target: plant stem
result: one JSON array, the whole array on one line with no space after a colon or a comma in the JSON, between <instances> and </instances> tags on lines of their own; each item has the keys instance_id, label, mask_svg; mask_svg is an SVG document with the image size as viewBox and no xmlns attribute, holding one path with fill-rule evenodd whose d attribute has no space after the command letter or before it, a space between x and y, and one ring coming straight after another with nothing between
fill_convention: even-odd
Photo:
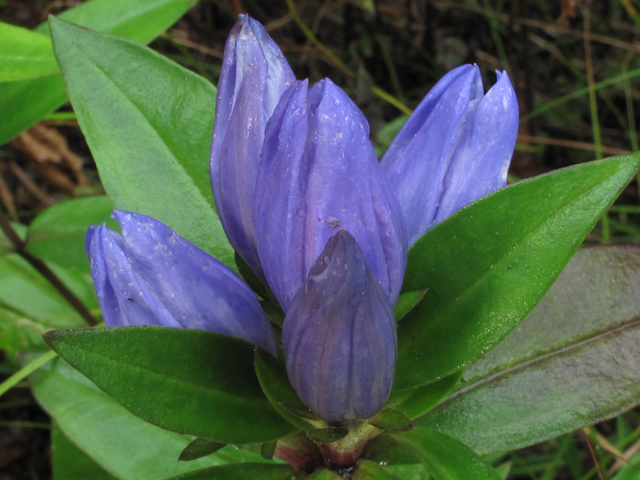
<instances>
[{"instance_id":1,"label":"plant stem","mask_svg":"<svg viewBox=\"0 0 640 480\"><path fill-rule=\"evenodd\" d=\"M26 249L26 243L18 235L11 225L4 213L0 210L0 227L10 241L14 248L16 253L18 254L28 262L41 274L47 279L50 283L62 296L86 321L90 326L94 326L98 323L85 305L80 300L57 276L47 265L45 262L31 254Z\"/></svg>"}]
</instances>

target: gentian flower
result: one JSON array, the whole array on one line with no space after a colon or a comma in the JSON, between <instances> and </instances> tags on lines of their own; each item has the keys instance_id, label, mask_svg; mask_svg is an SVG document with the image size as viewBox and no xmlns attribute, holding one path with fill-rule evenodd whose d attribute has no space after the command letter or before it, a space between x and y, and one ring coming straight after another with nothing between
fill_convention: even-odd
<instances>
[{"instance_id":1,"label":"gentian flower","mask_svg":"<svg viewBox=\"0 0 640 480\"><path fill-rule=\"evenodd\" d=\"M381 160L381 164L386 173L401 204L410 246L428 230L468 204L506 185L507 172L515 145L519 122L519 112L516 96L506 72L497 72L498 82L484 95L481 75L477 65L463 65L446 74L432 89L404 125Z\"/></svg>"},{"instance_id":2,"label":"gentian flower","mask_svg":"<svg viewBox=\"0 0 640 480\"><path fill-rule=\"evenodd\" d=\"M287 90L267 126L257 188L258 253L269 285L285 311L330 237L344 228L359 242L369 267L381 284L391 303L395 303L401 288L406 262L406 240L400 207L377 160L370 140L368 123L358 108L344 92L326 78L309 89L306 81L296 83Z\"/></svg>"},{"instance_id":3,"label":"gentian flower","mask_svg":"<svg viewBox=\"0 0 640 480\"><path fill-rule=\"evenodd\" d=\"M257 345L275 356L277 349L274 332L253 291L231 270L213 257L178 235L162 223L148 216L116 210L112 216L121 224L122 236L103 225L90 227L86 236L86 250L91 263L92 276L106 326L158 325L167 327L200 329L236 337Z\"/></svg>"},{"instance_id":4,"label":"gentian flower","mask_svg":"<svg viewBox=\"0 0 640 480\"><path fill-rule=\"evenodd\" d=\"M301 399L319 418L332 423L353 419L365 419L373 417L386 403L392 386L396 359L396 327L392 307L382 286L367 266L363 253L354 238L345 230L341 230L328 241L326 247L310 269L307 280L297 292L288 310L283 329L283 341L289 378Z\"/></svg>"},{"instance_id":5,"label":"gentian flower","mask_svg":"<svg viewBox=\"0 0 640 480\"><path fill-rule=\"evenodd\" d=\"M266 122L272 114L280 98L288 86L295 80L295 76L281 51L260 23L244 14L232 30L226 44L223 65L219 79L215 119L210 158L212 191L220 220L231 244L258 276L263 279L262 271L256 248L255 203L256 184Z\"/></svg>"},{"instance_id":6,"label":"gentian flower","mask_svg":"<svg viewBox=\"0 0 640 480\"><path fill-rule=\"evenodd\" d=\"M499 73L496 85L484 96L478 67L466 65L448 73L430 92L401 131L380 164L375 157L365 117L344 92L326 78L309 88L307 81L297 82L283 55L258 22L242 15L228 39L219 86L211 154L212 189L221 221L231 244L272 292L284 311L283 346L289 379L303 401L319 418L332 425L371 418L386 404L393 382L397 345L393 308L402 286L408 245L463 206L504 185L517 130L517 103L506 73ZM86 241L96 290L107 326L150 325L207 330L245 339L276 356L276 335L255 294L235 273L158 221L144 215L115 210L114 216L122 226L122 236L103 225L89 228Z\"/></svg>"}]
</instances>

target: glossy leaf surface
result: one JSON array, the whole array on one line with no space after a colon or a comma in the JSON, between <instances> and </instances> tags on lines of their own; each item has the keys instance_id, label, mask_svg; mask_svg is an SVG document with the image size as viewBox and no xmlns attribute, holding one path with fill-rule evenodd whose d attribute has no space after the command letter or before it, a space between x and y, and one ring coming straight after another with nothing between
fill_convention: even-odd
<instances>
[{"instance_id":1,"label":"glossy leaf surface","mask_svg":"<svg viewBox=\"0 0 640 480\"><path fill-rule=\"evenodd\" d=\"M264 392L274 408L286 419L292 424L300 429L307 430L314 428L314 426L299 416L291 413L292 407L311 414L307 407L302 403L289 381L285 366L280 361L275 359L264 351L257 349L255 355L255 366L257 377ZM283 408L282 404L287 405L288 409Z\"/></svg>"},{"instance_id":2,"label":"glossy leaf surface","mask_svg":"<svg viewBox=\"0 0 640 480\"><path fill-rule=\"evenodd\" d=\"M275 439L295 431L294 427L283 419L271 406L263 394L255 375L253 364L253 346L246 342L227 336L196 330L155 327L127 327L52 331L44 336L46 342L65 359L134 414L149 422L170 430L212 439L224 443L257 443Z\"/></svg>"},{"instance_id":3,"label":"glossy leaf surface","mask_svg":"<svg viewBox=\"0 0 640 480\"><path fill-rule=\"evenodd\" d=\"M392 390L388 405L400 410L411 419L417 418L423 415L440 403L455 386L462 376L463 371L461 370L435 382L409 389L403 390Z\"/></svg>"},{"instance_id":4,"label":"glossy leaf surface","mask_svg":"<svg viewBox=\"0 0 640 480\"><path fill-rule=\"evenodd\" d=\"M261 457L240 452L234 449L224 449L211 456L188 463L178 462L179 455L189 442L189 438L154 426L136 417L99 389L85 377L60 359L56 359L32 374L29 378L35 396L40 404L57 422L63 433L76 445L81 445L83 450L109 473L122 480L156 480L192 470L230 462L249 461L260 461Z\"/></svg>"},{"instance_id":5,"label":"glossy leaf surface","mask_svg":"<svg viewBox=\"0 0 640 480\"><path fill-rule=\"evenodd\" d=\"M93 0L63 13L58 17L95 30L113 33L146 44L169 27L185 13L198 0L140 0L133 2L129 0ZM0 110L11 115L4 115L0 124L0 145L4 144L35 123L64 104L67 99L64 83L60 74L26 80L0 83ZM49 33L48 24L42 24L35 31L45 35Z\"/></svg>"},{"instance_id":6,"label":"glossy leaf surface","mask_svg":"<svg viewBox=\"0 0 640 480\"><path fill-rule=\"evenodd\" d=\"M423 299L426 292L418 290L419 291L414 291L406 292L400 295L394 307L394 316L397 322L403 318Z\"/></svg>"},{"instance_id":7,"label":"glossy leaf surface","mask_svg":"<svg viewBox=\"0 0 640 480\"><path fill-rule=\"evenodd\" d=\"M509 450L536 443L619 414L640 402L640 254L640 247L609 246L587 248L578 252L538 306L518 328L483 359L468 367L457 392L415 423L437 429L457 438L479 452Z\"/></svg>"},{"instance_id":8,"label":"glossy leaf surface","mask_svg":"<svg viewBox=\"0 0 640 480\"><path fill-rule=\"evenodd\" d=\"M430 231L410 249L407 272L403 287L405 291L428 289L424 299L398 325L398 361L395 387L402 389L432 382L449 374L474 361L504 338L534 307L562 270L575 250L603 212L614 200L640 167L640 154L613 158L563 169L509 186L470 205Z\"/></svg>"},{"instance_id":9,"label":"glossy leaf surface","mask_svg":"<svg viewBox=\"0 0 640 480\"><path fill-rule=\"evenodd\" d=\"M119 230L118 222L109 218L114 208L111 202L107 196L96 196L65 201L45 210L39 214L29 227L27 242L27 250L41 259L54 262L64 267L71 267L87 273L91 272L85 249L85 235L89 225L99 225L106 221L109 228Z\"/></svg>"},{"instance_id":10,"label":"glossy leaf surface","mask_svg":"<svg viewBox=\"0 0 640 480\"><path fill-rule=\"evenodd\" d=\"M212 467L173 477L167 480L245 480L249 479L264 480L302 480L302 477L295 472L292 468L287 465L279 465L259 463L240 463Z\"/></svg>"},{"instance_id":11,"label":"glossy leaf surface","mask_svg":"<svg viewBox=\"0 0 640 480\"><path fill-rule=\"evenodd\" d=\"M116 208L148 215L166 224L180 235L235 269L234 255L215 212L209 181L207 159L214 116L216 90L209 82L154 52L133 42L94 32L52 18L54 46L78 120L96 161L102 182Z\"/></svg>"},{"instance_id":12,"label":"glossy leaf surface","mask_svg":"<svg viewBox=\"0 0 640 480\"><path fill-rule=\"evenodd\" d=\"M0 62L2 66L0 73L0 82L23 80L57 73L58 67L53 52L50 38L39 33L33 32L27 29L0 22L0 37L3 47L0 53Z\"/></svg>"},{"instance_id":13,"label":"glossy leaf surface","mask_svg":"<svg viewBox=\"0 0 640 480\"><path fill-rule=\"evenodd\" d=\"M427 468L435 480L499 480L500 478L493 468L485 462L469 448L456 440L437 431L423 428L418 428L413 431L391 435L397 440L411 450L416 456Z\"/></svg>"}]
</instances>

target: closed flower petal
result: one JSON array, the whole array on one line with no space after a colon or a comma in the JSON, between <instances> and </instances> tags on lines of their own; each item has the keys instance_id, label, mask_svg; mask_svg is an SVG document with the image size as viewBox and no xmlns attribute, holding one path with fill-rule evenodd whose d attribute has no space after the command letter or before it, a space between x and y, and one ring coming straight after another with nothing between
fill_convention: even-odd
<instances>
[{"instance_id":1,"label":"closed flower petal","mask_svg":"<svg viewBox=\"0 0 640 480\"><path fill-rule=\"evenodd\" d=\"M348 230L360 244L366 261L393 305L401 288L406 262L406 238L399 204L376 159L369 137L368 123L358 108L342 90L326 78L309 90L306 81L296 83L285 93L267 127L257 190L257 204L258 250L267 281L285 311L308 274L310 268L330 238L342 229Z\"/></svg>"},{"instance_id":2,"label":"closed flower petal","mask_svg":"<svg viewBox=\"0 0 640 480\"><path fill-rule=\"evenodd\" d=\"M518 107L513 88L506 73L499 74L497 84L484 96L481 77L477 65L464 65L451 71L436 84L405 124L381 161L401 205L410 246L428 230L466 205L506 185L506 175L515 144L518 127Z\"/></svg>"},{"instance_id":3,"label":"closed flower petal","mask_svg":"<svg viewBox=\"0 0 640 480\"><path fill-rule=\"evenodd\" d=\"M211 150L211 177L213 194L221 222L232 245L259 277L263 278L256 249L256 237L254 212L256 180L264 136L265 126L282 94L296 78L281 51L259 22L242 14L226 42L223 65L218 86L215 122Z\"/></svg>"},{"instance_id":4,"label":"closed flower petal","mask_svg":"<svg viewBox=\"0 0 640 480\"><path fill-rule=\"evenodd\" d=\"M330 239L311 269L307 280L299 289L285 317L283 333L283 342L289 379L303 402L320 418L330 423L373 417L386 404L393 382L397 350L396 327L391 305L384 290L367 266L363 253L354 238L344 229Z\"/></svg>"},{"instance_id":5,"label":"closed flower petal","mask_svg":"<svg viewBox=\"0 0 640 480\"><path fill-rule=\"evenodd\" d=\"M107 326L154 325L169 327L200 329L240 338L257 345L274 355L277 351L274 332L255 295L239 277L222 263L178 235L167 226L148 216L116 210L113 216L121 225L122 235L108 229L105 225L89 228L86 238L86 248L91 264L95 288Z\"/></svg>"}]
</instances>

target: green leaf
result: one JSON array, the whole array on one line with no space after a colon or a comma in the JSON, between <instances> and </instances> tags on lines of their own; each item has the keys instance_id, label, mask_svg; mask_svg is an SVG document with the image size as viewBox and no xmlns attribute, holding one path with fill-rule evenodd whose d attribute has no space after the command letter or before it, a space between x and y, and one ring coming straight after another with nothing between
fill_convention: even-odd
<instances>
[{"instance_id":1,"label":"green leaf","mask_svg":"<svg viewBox=\"0 0 640 480\"><path fill-rule=\"evenodd\" d=\"M2 67L0 71L0 82L21 80L54 74L58 72L58 67L54 56L50 38L39 33L5 23L0 22L0 41L3 47L0 51L0 63Z\"/></svg>"},{"instance_id":2,"label":"green leaf","mask_svg":"<svg viewBox=\"0 0 640 480\"><path fill-rule=\"evenodd\" d=\"M627 464L621 468L617 474L613 478L613 480L640 480L640 454L636 454L636 456Z\"/></svg>"},{"instance_id":3,"label":"green leaf","mask_svg":"<svg viewBox=\"0 0 640 480\"><path fill-rule=\"evenodd\" d=\"M413 428L411 421L402 411L390 408L386 408L380 412L373 418L367 422L383 431L397 432L409 430Z\"/></svg>"},{"instance_id":4,"label":"green leaf","mask_svg":"<svg viewBox=\"0 0 640 480\"><path fill-rule=\"evenodd\" d=\"M361 458L383 465L391 465L414 464L419 463L414 454L409 449L399 442L389 433L382 433L368 442L362 452Z\"/></svg>"},{"instance_id":5,"label":"green leaf","mask_svg":"<svg viewBox=\"0 0 640 480\"><path fill-rule=\"evenodd\" d=\"M518 328L483 359L468 367L460 384L460 389L415 424L437 429L460 440L480 452L509 450L530 445L620 414L640 402L640 262L640 247L609 246L587 248L578 252L538 306Z\"/></svg>"},{"instance_id":6,"label":"green leaf","mask_svg":"<svg viewBox=\"0 0 640 480\"><path fill-rule=\"evenodd\" d=\"M440 403L459 381L463 374L463 369L435 382L409 389L401 390L397 390L393 389L389 398L388 405L399 409L412 420L423 415Z\"/></svg>"},{"instance_id":7,"label":"green leaf","mask_svg":"<svg viewBox=\"0 0 640 480\"><path fill-rule=\"evenodd\" d=\"M198 0L137 0L133 2L129 0L94 0L62 13L59 18L96 30L117 34L142 43L147 43L168 28L188 10ZM3 114L0 124L0 145L4 144L64 104L68 100L61 74L28 80L0 83L0 110ZM35 31L48 35L48 24L43 24Z\"/></svg>"},{"instance_id":8,"label":"green leaf","mask_svg":"<svg viewBox=\"0 0 640 480\"><path fill-rule=\"evenodd\" d=\"M64 328L82 326L86 323L80 316L37 270L17 254L10 254L0 258L0 304L13 311L40 322L50 328ZM49 265L65 284L90 308L97 308L97 301L90 285L82 276L53 265Z\"/></svg>"},{"instance_id":9,"label":"green leaf","mask_svg":"<svg viewBox=\"0 0 640 480\"><path fill-rule=\"evenodd\" d=\"M52 422L51 441L51 451L53 471L53 475L56 480L75 480L82 479L103 480L117 480L117 478L107 472L84 452L77 447L60 429L55 422Z\"/></svg>"},{"instance_id":10,"label":"green leaf","mask_svg":"<svg viewBox=\"0 0 640 480\"><path fill-rule=\"evenodd\" d=\"M262 480L302 480L303 477L296 473L292 468L287 465L256 463L244 463L240 464L231 464L213 467L173 477L167 480L245 480L249 479Z\"/></svg>"},{"instance_id":11,"label":"green leaf","mask_svg":"<svg viewBox=\"0 0 640 480\"><path fill-rule=\"evenodd\" d=\"M416 456L429 470L435 480L501 480L494 469L466 446L454 439L434 430L422 428L417 428L412 431L399 434L391 434L394 438L411 450Z\"/></svg>"},{"instance_id":12,"label":"green leaf","mask_svg":"<svg viewBox=\"0 0 640 480\"><path fill-rule=\"evenodd\" d=\"M89 273L90 267L84 248L85 244L85 235L89 225L99 225L106 221L109 228L119 231L119 227L116 221L109 218L113 210L113 205L107 196L96 196L85 198L69 200L55 205L39 214L32 223L29 228L27 240L27 251L44 260L54 262L64 267L70 267Z\"/></svg>"},{"instance_id":13,"label":"green leaf","mask_svg":"<svg viewBox=\"0 0 640 480\"><path fill-rule=\"evenodd\" d=\"M260 445L260 452L263 458L267 460L272 460L277 446L277 440L273 440L275 441L266 442Z\"/></svg>"},{"instance_id":14,"label":"green leaf","mask_svg":"<svg viewBox=\"0 0 640 480\"><path fill-rule=\"evenodd\" d=\"M397 322L404 318L424 297L427 291L419 290L404 293L400 295L394 307L394 316Z\"/></svg>"},{"instance_id":15,"label":"green leaf","mask_svg":"<svg viewBox=\"0 0 640 480\"><path fill-rule=\"evenodd\" d=\"M347 428L317 428L308 431L307 434L314 442L321 443L332 443L342 439L348 435L349 431Z\"/></svg>"},{"instance_id":16,"label":"green leaf","mask_svg":"<svg viewBox=\"0 0 640 480\"><path fill-rule=\"evenodd\" d=\"M307 478L310 480L338 480L342 479L342 477L331 471L324 469L318 469L314 473Z\"/></svg>"},{"instance_id":17,"label":"green leaf","mask_svg":"<svg viewBox=\"0 0 640 480\"><path fill-rule=\"evenodd\" d=\"M392 465L385 468L389 471L395 474L401 478L405 480L429 480L431 476L425 466L421 464L417 464L413 465Z\"/></svg>"},{"instance_id":18,"label":"green leaf","mask_svg":"<svg viewBox=\"0 0 640 480\"><path fill-rule=\"evenodd\" d=\"M360 460L357 465L352 477L352 480L398 480L402 478L373 462L364 460Z\"/></svg>"},{"instance_id":19,"label":"green leaf","mask_svg":"<svg viewBox=\"0 0 640 480\"><path fill-rule=\"evenodd\" d=\"M475 360L502 340L535 306L562 270L575 250L603 212L633 177L640 166L640 154L612 158L559 170L506 187L468 206L427 233L409 250L407 271L403 287L407 291L428 289L424 299L398 324L398 361L395 382L397 388L404 389L432 382L456 371Z\"/></svg>"},{"instance_id":20,"label":"green leaf","mask_svg":"<svg viewBox=\"0 0 640 480\"><path fill-rule=\"evenodd\" d=\"M279 438L296 430L273 409L263 394L255 374L253 363L253 346L243 340L204 331L145 326L51 331L44 335L45 342L61 356L134 414L165 429L212 439L224 443L259 443Z\"/></svg>"},{"instance_id":21,"label":"green leaf","mask_svg":"<svg viewBox=\"0 0 640 480\"><path fill-rule=\"evenodd\" d=\"M291 412L291 407L298 409L302 412L310 412L306 406L304 405L291 385L288 378L285 366L278 360L260 349L256 349L255 358L255 370L261 386L267 398L274 408L287 420L293 425L304 430L309 430L315 427L303 418ZM283 408L283 404L288 408Z\"/></svg>"},{"instance_id":22,"label":"green leaf","mask_svg":"<svg viewBox=\"0 0 640 480\"><path fill-rule=\"evenodd\" d=\"M55 49L78 120L96 161L103 184L116 208L149 215L168 225L178 233L232 268L236 268L233 250L227 240L214 208L209 179L208 162L211 135L214 118L216 90L209 82L149 49L129 41L98 33L52 18L51 22Z\"/></svg>"},{"instance_id":23,"label":"green leaf","mask_svg":"<svg viewBox=\"0 0 640 480\"><path fill-rule=\"evenodd\" d=\"M11 253L15 251L13 245L9 239L1 229L0 232L0 256L4 256L8 253ZM27 226L20 224L11 222L11 225L18 236L23 240L25 240L28 228Z\"/></svg>"},{"instance_id":24,"label":"green leaf","mask_svg":"<svg viewBox=\"0 0 640 480\"><path fill-rule=\"evenodd\" d=\"M261 461L261 457L226 448L211 456L187 463L178 461L179 454L191 440L187 437L156 427L134 416L61 359L57 358L29 376L35 397L43 408L54 418L65 435L110 474L121 480L156 480L160 478L231 461Z\"/></svg>"},{"instance_id":25,"label":"green leaf","mask_svg":"<svg viewBox=\"0 0 640 480\"><path fill-rule=\"evenodd\" d=\"M226 444L203 438L195 438L181 453L178 461L192 461L209 455L217 451L226 446Z\"/></svg>"}]
</instances>

